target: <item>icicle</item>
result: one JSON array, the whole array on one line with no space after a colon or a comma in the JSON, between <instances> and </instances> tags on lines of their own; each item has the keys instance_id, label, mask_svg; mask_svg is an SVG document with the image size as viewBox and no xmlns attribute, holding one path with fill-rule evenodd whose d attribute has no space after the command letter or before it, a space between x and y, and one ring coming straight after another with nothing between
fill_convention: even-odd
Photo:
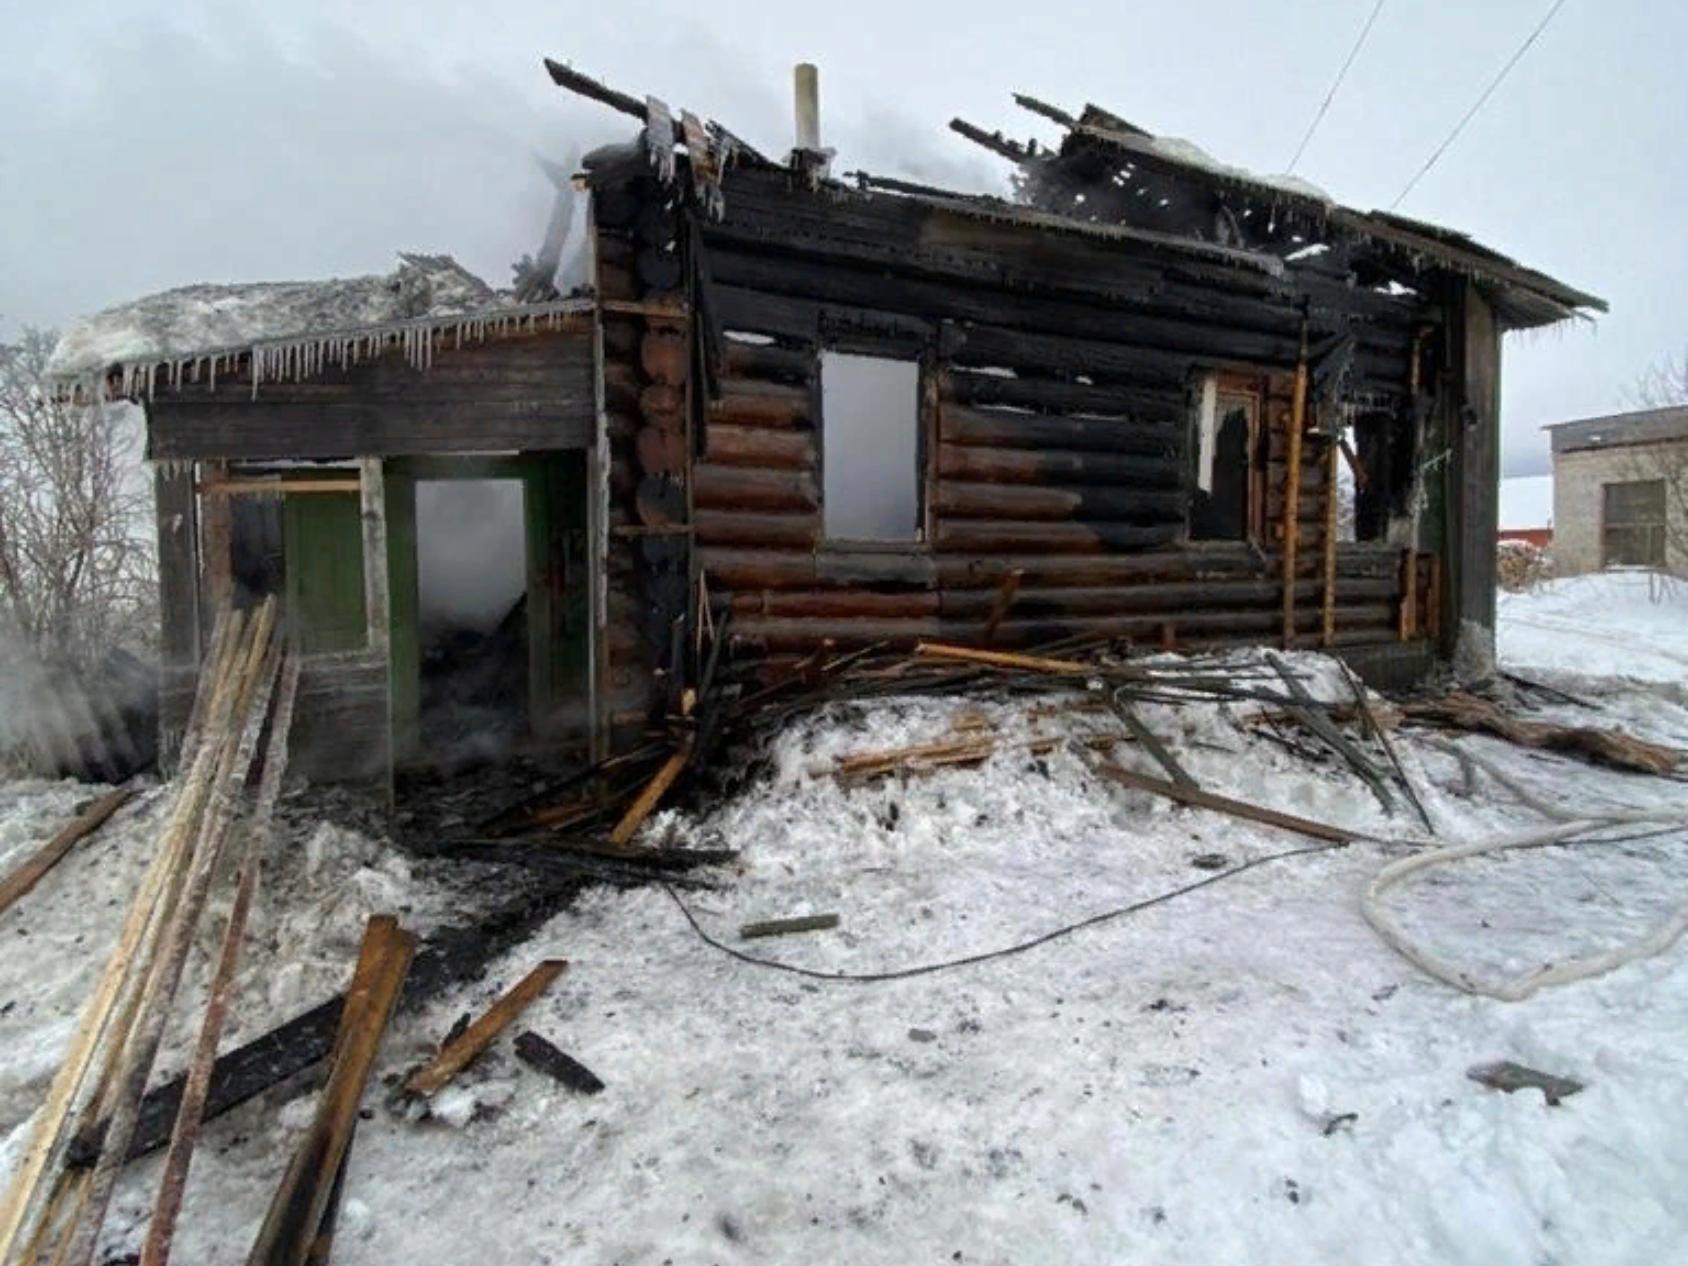
<instances>
[{"instance_id":1,"label":"icicle","mask_svg":"<svg viewBox=\"0 0 1688 1266\"><path fill-rule=\"evenodd\" d=\"M219 357L213 355L210 359L208 377L208 386L210 391L214 394L216 387L216 378L217 374Z\"/></svg>"}]
</instances>

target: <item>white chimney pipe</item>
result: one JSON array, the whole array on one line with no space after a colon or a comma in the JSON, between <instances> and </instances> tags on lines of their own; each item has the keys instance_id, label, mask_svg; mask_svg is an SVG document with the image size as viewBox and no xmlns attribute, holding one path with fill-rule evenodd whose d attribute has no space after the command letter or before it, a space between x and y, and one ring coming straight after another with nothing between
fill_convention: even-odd
<instances>
[{"instance_id":1,"label":"white chimney pipe","mask_svg":"<svg viewBox=\"0 0 1688 1266\"><path fill-rule=\"evenodd\" d=\"M818 69L813 63L798 63L794 70L796 135L796 148L817 152L821 149L819 118Z\"/></svg>"}]
</instances>

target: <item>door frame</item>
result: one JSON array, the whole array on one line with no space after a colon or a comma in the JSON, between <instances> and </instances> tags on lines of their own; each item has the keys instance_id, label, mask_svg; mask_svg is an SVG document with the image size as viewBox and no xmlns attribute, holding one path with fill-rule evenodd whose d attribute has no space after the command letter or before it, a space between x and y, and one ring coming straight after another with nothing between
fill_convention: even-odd
<instances>
[{"instance_id":1,"label":"door frame","mask_svg":"<svg viewBox=\"0 0 1688 1266\"><path fill-rule=\"evenodd\" d=\"M419 576L416 484L464 480L515 480L521 483L528 640L527 689L530 737L542 741L566 736L547 724L557 686L555 625L560 613L553 609L551 577L564 561L556 557L559 526L551 511L556 504L562 463L578 458L584 475L579 482L583 502L591 495L584 450L561 449L513 454L391 457L384 460L389 590L389 716L395 768L415 761L420 753L420 705ZM596 650L595 591L588 581L589 570L583 556L572 588L585 599L580 614L582 638L579 695L586 714L577 736L589 745L594 735L596 715L592 668ZM583 503L575 527L584 535L590 522L589 508Z\"/></svg>"}]
</instances>

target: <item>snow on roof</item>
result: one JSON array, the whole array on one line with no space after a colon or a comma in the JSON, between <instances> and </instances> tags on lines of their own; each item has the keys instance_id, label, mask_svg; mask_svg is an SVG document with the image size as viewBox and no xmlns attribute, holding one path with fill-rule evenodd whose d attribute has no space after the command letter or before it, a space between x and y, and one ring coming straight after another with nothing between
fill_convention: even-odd
<instances>
[{"instance_id":1,"label":"snow on roof","mask_svg":"<svg viewBox=\"0 0 1688 1266\"><path fill-rule=\"evenodd\" d=\"M1182 138L1166 136L1147 136L1139 139L1144 148L1168 160L1207 171L1219 176L1280 191L1329 205L1335 201L1324 189L1310 181L1292 175L1259 173L1245 168L1221 162L1213 157L1199 145Z\"/></svg>"},{"instance_id":2,"label":"snow on roof","mask_svg":"<svg viewBox=\"0 0 1688 1266\"><path fill-rule=\"evenodd\" d=\"M187 361L219 353L248 350L256 344L326 331L347 331L429 317L457 315L497 308L501 301L497 292L446 255L401 254L398 268L390 274L315 281L187 286L148 296L80 320L63 335L47 366L48 377L63 381L99 377L115 367Z\"/></svg>"},{"instance_id":3,"label":"snow on roof","mask_svg":"<svg viewBox=\"0 0 1688 1266\"><path fill-rule=\"evenodd\" d=\"M1549 475L1507 477L1501 480L1498 527L1502 529L1525 529L1550 527L1553 519L1553 477Z\"/></svg>"}]
</instances>

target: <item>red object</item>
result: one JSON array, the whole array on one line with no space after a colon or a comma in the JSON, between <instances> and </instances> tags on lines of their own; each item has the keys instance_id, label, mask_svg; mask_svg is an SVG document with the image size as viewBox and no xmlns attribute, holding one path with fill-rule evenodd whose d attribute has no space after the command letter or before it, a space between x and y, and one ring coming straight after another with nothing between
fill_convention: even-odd
<instances>
[{"instance_id":1,"label":"red object","mask_svg":"<svg viewBox=\"0 0 1688 1266\"><path fill-rule=\"evenodd\" d=\"M1521 529L1502 529L1498 531L1498 540L1502 542L1511 541L1522 541L1538 548L1549 548L1552 542L1552 528L1523 528Z\"/></svg>"}]
</instances>

